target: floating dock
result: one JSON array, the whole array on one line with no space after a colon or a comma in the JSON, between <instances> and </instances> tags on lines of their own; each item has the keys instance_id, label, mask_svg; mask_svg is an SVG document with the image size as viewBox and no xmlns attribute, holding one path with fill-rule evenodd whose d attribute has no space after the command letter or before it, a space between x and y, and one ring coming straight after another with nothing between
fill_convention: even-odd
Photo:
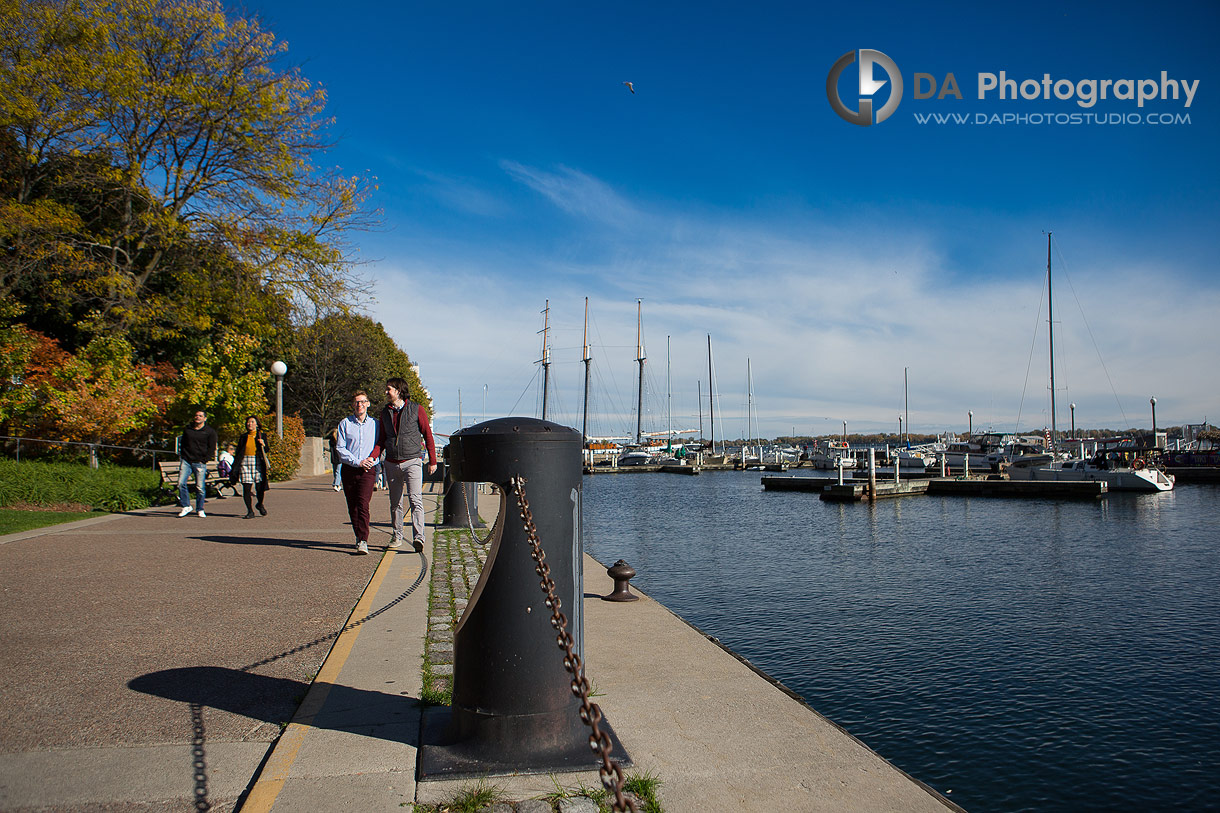
<instances>
[{"instance_id":1,"label":"floating dock","mask_svg":"<svg viewBox=\"0 0 1220 813\"><path fill-rule=\"evenodd\" d=\"M1095 499L1108 494L1108 485L1103 482L1014 481L1005 479L975 478L933 478L891 482L877 482L876 499L882 499L925 494L947 496L980 496L1030 498ZM819 494L821 499L828 501L853 502L868 500L868 482L857 480L841 483L820 478L789 476L785 477L765 476L760 479L765 490L810 492Z\"/></svg>"}]
</instances>

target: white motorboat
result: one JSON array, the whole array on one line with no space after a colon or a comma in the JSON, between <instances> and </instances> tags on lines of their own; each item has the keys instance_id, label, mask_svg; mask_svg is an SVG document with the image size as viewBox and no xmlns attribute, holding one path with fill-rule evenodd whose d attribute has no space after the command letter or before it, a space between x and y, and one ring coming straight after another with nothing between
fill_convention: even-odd
<instances>
[{"instance_id":1,"label":"white motorboat","mask_svg":"<svg viewBox=\"0 0 1220 813\"><path fill-rule=\"evenodd\" d=\"M1105 481L1111 491L1155 492L1173 490L1176 478L1156 468L1148 466L1138 459L1130 466L1113 465L1107 461L1095 459L1090 460L1080 459L1057 460L1051 455L1029 455L1015 460L1008 465L1007 470L1010 481Z\"/></svg>"},{"instance_id":2,"label":"white motorboat","mask_svg":"<svg viewBox=\"0 0 1220 813\"><path fill-rule=\"evenodd\" d=\"M819 446L810 452L809 459L814 469L823 470L837 470L840 465L847 470L854 470L857 464L856 458L849 444L845 441L829 441L824 446Z\"/></svg>"},{"instance_id":3,"label":"white motorboat","mask_svg":"<svg viewBox=\"0 0 1220 813\"><path fill-rule=\"evenodd\" d=\"M653 453L639 449L635 449L626 452L619 456L617 462L617 466L625 466L648 465L655 463Z\"/></svg>"}]
</instances>

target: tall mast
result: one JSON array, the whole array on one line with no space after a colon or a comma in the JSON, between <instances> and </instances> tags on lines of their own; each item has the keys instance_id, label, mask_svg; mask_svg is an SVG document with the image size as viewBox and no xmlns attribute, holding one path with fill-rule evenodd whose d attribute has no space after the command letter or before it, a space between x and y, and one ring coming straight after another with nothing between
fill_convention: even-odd
<instances>
[{"instance_id":1,"label":"tall mast","mask_svg":"<svg viewBox=\"0 0 1220 813\"><path fill-rule=\"evenodd\" d=\"M709 387L709 409L710 429L711 453L715 455L715 432L714 409L714 383L711 342L709 333L708 338Z\"/></svg>"},{"instance_id":2,"label":"tall mast","mask_svg":"<svg viewBox=\"0 0 1220 813\"><path fill-rule=\"evenodd\" d=\"M1054 367L1053 338L1053 311L1051 265L1051 232L1047 232L1047 270L1048 292L1048 328L1050 363L1049 362L1050 376L1051 433L1051 444L1053 449L1056 430L1055 388Z\"/></svg>"},{"instance_id":3,"label":"tall mast","mask_svg":"<svg viewBox=\"0 0 1220 813\"><path fill-rule=\"evenodd\" d=\"M644 348L642 334L642 300L637 299L637 361L639 365L638 404L637 405L637 427L636 444L642 443L642 410L644 379L644 364L646 357L644 353Z\"/></svg>"},{"instance_id":4,"label":"tall mast","mask_svg":"<svg viewBox=\"0 0 1220 813\"><path fill-rule=\"evenodd\" d=\"M586 445L588 442L588 423L589 401L590 370L591 358L590 349L588 341L588 297L585 297L585 306L583 352L582 360L585 366L584 394L583 409L582 440Z\"/></svg>"},{"instance_id":5,"label":"tall mast","mask_svg":"<svg viewBox=\"0 0 1220 813\"><path fill-rule=\"evenodd\" d=\"M542 420L546 420L547 413L549 382L549 368L550 364L548 347L547 342L549 326L549 300L546 300L544 311L544 328L540 332L542 336L542 352L540 362L543 368Z\"/></svg>"},{"instance_id":6,"label":"tall mast","mask_svg":"<svg viewBox=\"0 0 1220 813\"><path fill-rule=\"evenodd\" d=\"M702 443L703 435L703 418L701 396L701 381L697 380L697 402L699 410L699 435L700 443Z\"/></svg>"},{"instance_id":7,"label":"tall mast","mask_svg":"<svg viewBox=\"0 0 1220 813\"><path fill-rule=\"evenodd\" d=\"M750 360L751 359L747 358L747 385L748 389L747 416L747 434L748 436L747 443L752 445L753 439L753 432L752 415L753 411L752 394L752 376Z\"/></svg>"},{"instance_id":8,"label":"tall mast","mask_svg":"<svg viewBox=\"0 0 1220 813\"><path fill-rule=\"evenodd\" d=\"M670 352L670 345L671 337L667 335L667 402L666 406L667 416L667 431L671 447L673 434L672 429L672 400L671 377Z\"/></svg>"}]
</instances>

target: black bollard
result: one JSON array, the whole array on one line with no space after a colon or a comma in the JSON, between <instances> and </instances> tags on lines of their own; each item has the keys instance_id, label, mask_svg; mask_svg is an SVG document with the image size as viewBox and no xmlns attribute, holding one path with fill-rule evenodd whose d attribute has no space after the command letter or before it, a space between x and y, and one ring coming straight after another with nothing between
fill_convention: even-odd
<instances>
[{"instance_id":1,"label":"black bollard","mask_svg":"<svg viewBox=\"0 0 1220 813\"><path fill-rule=\"evenodd\" d=\"M499 485L500 505L484 568L454 633L453 706L426 710L419 762L419 779L511 773L532 773L596 769L601 759L589 746L589 729L580 721L580 699L573 694L539 578L511 480L518 476L525 478L524 490L575 650L583 660L583 582L581 528L581 433L567 427L531 418L501 418L463 429L450 437L449 465L456 484L486 482ZM604 720L599 727L610 734L616 758L628 764L614 732Z\"/></svg>"},{"instance_id":2,"label":"black bollard","mask_svg":"<svg viewBox=\"0 0 1220 813\"><path fill-rule=\"evenodd\" d=\"M450 446L445 446L444 457L446 464L446 474L444 478L444 494L442 502L442 527L457 528L484 528L485 524L480 520L478 510L478 484L473 482L459 482L454 480L452 468L448 465Z\"/></svg>"},{"instance_id":3,"label":"black bollard","mask_svg":"<svg viewBox=\"0 0 1220 813\"><path fill-rule=\"evenodd\" d=\"M607 574L614 580L614 588L612 593L601 598L606 601L623 602L637 601L640 597L630 592L629 580L636 575L636 571L623 559L619 559L607 570Z\"/></svg>"}]
</instances>

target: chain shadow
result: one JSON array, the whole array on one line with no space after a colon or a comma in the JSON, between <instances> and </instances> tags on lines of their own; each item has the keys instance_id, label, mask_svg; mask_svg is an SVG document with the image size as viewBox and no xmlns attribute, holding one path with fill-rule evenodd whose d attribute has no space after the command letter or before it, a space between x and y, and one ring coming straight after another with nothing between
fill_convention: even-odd
<instances>
[{"instance_id":1,"label":"chain shadow","mask_svg":"<svg viewBox=\"0 0 1220 813\"><path fill-rule=\"evenodd\" d=\"M289 722L312 687L316 687L324 701L311 721L311 725L402 742L418 747L419 731L418 716L413 722L409 715L420 706L418 700L403 693L396 696L322 683L305 684L299 681L256 674L253 670L336 639L345 632L365 624L402 602L423 584L430 569L426 554L418 553L421 566L415 581L404 591L378 609L326 635L259 660L239 669L219 667L194 667L160 671L135 678L127 684L133 690L187 703L192 714L192 767L194 783L194 808L202 813L212 808L208 798L206 740L202 711L207 706L282 725ZM407 714L405 725L395 718ZM327 726L328 715L334 717L334 724ZM237 804L240 808L248 787Z\"/></svg>"}]
</instances>

